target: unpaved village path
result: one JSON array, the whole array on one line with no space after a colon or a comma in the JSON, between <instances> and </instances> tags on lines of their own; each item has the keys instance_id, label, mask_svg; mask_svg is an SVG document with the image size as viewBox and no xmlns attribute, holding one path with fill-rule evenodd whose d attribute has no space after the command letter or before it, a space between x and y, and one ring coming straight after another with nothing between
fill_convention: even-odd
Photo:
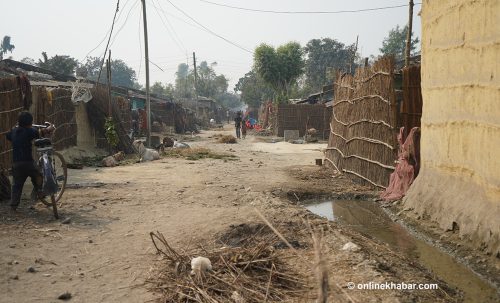
<instances>
[{"instance_id":1,"label":"unpaved village path","mask_svg":"<svg viewBox=\"0 0 500 303\"><path fill-rule=\"evenodd\" d=\"M24 201L19 214L15 217L8 213L5 204L0 206L0 302L61 302L56 298L66 291L72 294L71 302L145 302L157 298L145 285L145 281L158 258L149 237L150 231L161 231L173 246L177 247L190 241L208 239L233 224L260 222L254 211L254 207L261 208L265 215L277 219L295 216L304 211L295 205L287 206L282 197L270 195L278 188L286 188L308 180L307 176L299 183L289 171L316 170L313 159L322 157L321 144L294 145L287 143L266 143L254 136L230 145L216 143L210 136L222 132L208 131L201 134L203 140L189 143L193 146L205 146L215 151L230 153L239 157L238 161L225 161L218 159L205 159L194 161L178 158L163 158L159 161L108 168L86 168L82 170L69 170L71 184L86 184L102 182L105 186L70 189L63 195L64 203L60 210L62 219L70 218L69 225L53 220L49 210L38 204L31 207L28 201ZM390 275L401 280L410 276L415 279L423 279L428 275L403 257L390 257L391 269L381 273L373 264L393 254L383 244L368 244L371 240L353 236L366 252L362 255L349 254L339 250L348 238L339 234L337 252L331 252L332 262L338 262L330 269L343 285L350 278L368 281ZM408 298L419 302L442 301L441 294L429 293L410 296L393 291L371 292L369 296L373 302L405 302ZM369 302L362 294L358 302ZM36 272L28 272L28 267L33 267ZM233 129L227 128L226 133Z\"/></svg>"}]
</instances>

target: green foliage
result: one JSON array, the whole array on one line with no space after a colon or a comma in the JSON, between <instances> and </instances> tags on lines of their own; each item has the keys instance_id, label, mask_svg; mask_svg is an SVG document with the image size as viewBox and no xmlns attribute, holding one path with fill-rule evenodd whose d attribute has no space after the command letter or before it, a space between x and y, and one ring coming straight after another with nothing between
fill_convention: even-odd
<instances>
[{"instance_id":1,"label":"green foliage","mask_svg":"<svg viewBox=\"0 0 500 303\"><path fill-rule=\"evenodd\" d=\"M11 45L11 37L9 36L4 36L0 44L0 60L3 60L3 55L7 53L8 52L12 53L15 47L12 43Z\"/></svg>"},{"instance_id":2,"label":"green foliage","mask_svg":"<svg viewBox=\"0 0 500 303\"><path fill-rule=\"evenodd\" d=\"M227 78L223 75L217 75L214 68L217 64L216 61L209 65L206 61L202 61L197 68L198 76L198 80L196 84L197 93L199 96L203 96L211 98L216 98L220 95L226 92L228 87L228 82Z\"/></svg>"},{"instance_id":3,"label":"green foliage","mask_svg":"<svg viewBox=\"0 0 500 303\"><path fill-rule=\"evenodd\" d=\"M241 104L240 96L234 93L226 92L216 97L218 98L216 99L218 103L226 108L233 109L237 109L241 108L242 102Z\"/></svg>"},{"instance_id":4,"label":"green foliage","mask_svg":"<svg viewBox=\"0 0 500 303\"><path fill-rule=\"evenodd\" d=\"M174 95L174 88L172 84L168 84L164 85L160 82L158 81L154 83L150 88L151 93L156 95L161 96L167 97L172 99Z\"/></svg>"},{"instance_id":5,"label":"green foliage","mask_svg":"<svg viewBox=\"0 0 500 303\"><path fill-rule=\"evenodd\" d=\"M109 144L113 147L115 147L118 145L119 141L118 135L116 131L115 124L112 117L108 117L105 121L105 136L107 140L108 144Z\"/></svg>"},{"instance_id":6,"label":"green foliage","mask_svg":"<svg viewBox=\"0 0 500 303\"><path fill-rule=\"evenodd\" d=\"M264 82L271 86L275 93L276 101L280 102L287 101L289 94L289 90L296 82L299 77L303 74L305 63L303 57L303 50L298 42L290 42L275 49L267 44L262 44L256 48L254 55L254 68L259 77L261 77Z\"/></svg>"},{"instance_id":7,"label":"green foliage","mask_svg":"<svg viewBox=\"0 0 500 303\"><path fill-rule=\"evenodd\" d=\"M49 59L46 52L42 52L42 59L39 59L37 64L39 67L66 75L74 75L76 69L78 65L78 61L74 58L67 55L56 55L50 58Z\"/></svg>"},{"instance_id":8,"label":"green foliage","mask_svg":"<svg viewBox=\"0 0 500 303\"><path fill-rule=\"evenodd\" d=\"M259 108L262 102L268 100L272 99L274 95L273 89L260 77L258 75L254 70L249 71L251 72L246 73L244 77L240 78L234 89L235 91L241 93L241 101L246 104L250 107L255 108Z\"/></svg>"},{"instance_id":9,"label":"green foliage","mask_svg":"<svg viewBox=\"0 0 500 303\"><path fill-rule=\"evenodd\" d=\"M111 81L112 85L117 86L131 87L136 88L136 72L122 60L118 59L111 61ZM98 57L88 57L84 64L80 64L77 70L77 76L85 77L91 80L97 81L99 73L101 67L102 59ZM106 64L104 64L102 70L100 79L100 83L107 83L106 74L107 69Z\"/></svg>"},{"instance_id":10,"label":"green foliage","mask_svg":"<svg viewBox=\"0 0 500 303\"><path fill-rule=\"evenodd\" d=\"M202 61L197 68L197 73L198 77L196 85L196 92L194 87L195 79L194 70L190 69L188 65L184 63L179 64L176 76L174 94L176 97L185 98L194 98L197 93L197 95L215 99L220 105L231 108L238 107L240 103L238 96L227 92L228 86L228 80L223 74L217 74L214 67L218 64L214 62L209 65L206 61Z\"/></svg>"},{"instance_id":11,"label":"green foliage","mask_svg":"<svg viewBox=\"0 0 500 303\"><path fill-rule=\"evenodd\" d=\"M178 69L176 73L175 88L175 96L182 98L193 98L195 94L194 89L194 74L190 74L189 67L186 63L182 63L178 65Z\"/></svg>"},{"instance_id":12,"label":"green foliage","mask_svg":"<svg viewBox=\"0 0 500 303\"><path fill-rule=\"evenodd\" d=\"M334 77L337 70L346 70L351 62L355 46L351 45L347 46L335 39L327 38L310 40L304 48L307 58L305 62L305 76L306 74L305 84L306 94L321 91L322 86L329 84L334 80Z\"/></svg>"},{"instance_id":13,"label":"green foliage","mask_svg":"<svg viewBox=\"0 0 500 303\"><path fill-rule=\"evenodd\" d=\"M390 30L388 36L382 41L382 47L378 50L384 55L394 55L396 60L400 61L404 60L404 56L405 52L407 35L408 29L408 25L401 29L398 24L395 28ZM415 55L418 43L420 42L418 37L411 39L410 50L411 55ZM412 38L414 36L412 32Z\"/></svg>"}]
</instances>

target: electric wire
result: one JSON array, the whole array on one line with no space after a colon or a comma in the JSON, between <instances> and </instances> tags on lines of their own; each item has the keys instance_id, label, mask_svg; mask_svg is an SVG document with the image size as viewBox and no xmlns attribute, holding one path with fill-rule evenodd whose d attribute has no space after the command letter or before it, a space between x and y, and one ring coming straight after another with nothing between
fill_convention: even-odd
<instances>
[{"instance_id":1,"label":"electric wire","mask_svg":"<svg viewBox=\"0 0 500 303\"><path fill-rule=\"evenodd\" d=\"M284 14L332 14L353 13L364 12L381 10L397 8L406 7L410 4L406 4L390 6L371 8L352 10L325 11L282 11L270 10L256 9L240 7L219 3L214 2L206 0L198 0L198 1L217 6L239 10L246 11L263 13ZM419 5L422 3L414 3L414 5Z\"/></svg>"},{"instance_id":2,"label":"electric wire","mask_svg":"<svg viewBox=\"0 0 500 303\"><path fill-rule=\"evenodd\" d=\"M168 26L166 24L158 9L154 3L154 0L152 2L152 4L154 9L161 21L169 36L174 43L179 48L180 52L184 54L186 50L181 47L180 43L176 40Z\"/></svg>"},{"instance_id":3,"label":"electric wire","mask_svg":"<svg viewBox=\"0 0 500 303\"><path fill-rule=\"evenodd\" d=\"M206 31L215 36L240 49L249 53L253 54L253 51L251 51L244 47L236 43L231 41L224 37L216 33L205 26L192 17L183 10L178 7L169 0L165 0L168 2L177 10L183 14L194 22L200 26Z\"/></svg>"},{"instance_id":4,"label":"electric wire","mask_svg":"<svg viewBox=\"0 0 500 303\"><path fill-rule=\"evenodd\" d=\"M140 2L138 1L134 4L132 5L128 12L125 20L121 26L117 31L114 36L113 35L112 41L110 45L111 46L113 45L117 37L124 27L128 21L129 18L132 11L137 5ZM122 10L123 11L124 7Z\"/></svg>"},{"instance_id":5,"label":"electric wire","mask_svg":"<svg viewBox=\"0 0 500 303\"><path fill-rule=\"evenodd\" d=\"M184 44L177 33L174 27L167 16L166 15L160 2L158 1L160 0L156 0L159 7L165 18L165 20L171 28L174 35L180 43L182 47L184 50L184 54L187 54L187 50Z\"/></svg>"},{"instance_id":6,"label":"electric wire","mask_svg":"<svg viewBox=\"0 0 500 303\"><path fill-rule=\"evenodd\" d=\"M117 4L110 32L108 41L103 55L103 60L101 61L101 65L97 81L98 84L100 79L100 78L104 62L104 59L106 55L112 35L114 26L115 24L117 14L119 10L119 4L120 0L117 0Z\"/></svg>"}]
</instances>

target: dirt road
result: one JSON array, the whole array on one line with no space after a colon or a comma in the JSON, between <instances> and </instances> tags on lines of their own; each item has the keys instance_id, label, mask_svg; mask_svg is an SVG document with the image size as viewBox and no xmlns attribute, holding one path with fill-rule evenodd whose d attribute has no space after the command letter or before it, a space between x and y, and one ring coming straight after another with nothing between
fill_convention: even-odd
<instances>
[{"instance_id":1,"label":"dirt road","mask_svg":"<svg viewBox=\"0 0 500 303\"><path fill-rule=\"evenodd\" d=\"M194 161L178 158L165 158L154 162L107 168L86 168L82 170L69 170L70 183L90 186L66 191L60 217L70 222L53 221L49 210L38 204L33 206L24 200L18 216L9 215L5 203L0 208L0 302L57 302L60 294L67 292L72 294L71 302L144 302L156 299L158 295L149 291L145 282L159 261L149 237L151 231L161 231L173 246L180 247L191 241L204 241L235 224L261 222L253 208L258 208L272 220L299 220L307 211L287 200L289 196L300 199L308 195L308 191L370 193L368 190L351 185L328 172L320 171L313 165L316 158L322 158L321 144L294 145L287 143L267 143L253 136L234 144L217 144L211 136L216 132L204 132L200 141L190 144L236 155L238 160L205 159ZM391 251L388 247L348 230L333 226L328 247L330 277L341 289L333 288L331 295L349 302L349 297L356 302L434 302L454 300L460 297L441 283L440 291L403 292L395 290L385 291L352 291L346 295L345 282L394 281L435 282L426 271L403 256ZM343 251L341 246L352 240L362 248L359 252ZM311 253L305 248L304 255Z\"/></svg>"}]
</instances>

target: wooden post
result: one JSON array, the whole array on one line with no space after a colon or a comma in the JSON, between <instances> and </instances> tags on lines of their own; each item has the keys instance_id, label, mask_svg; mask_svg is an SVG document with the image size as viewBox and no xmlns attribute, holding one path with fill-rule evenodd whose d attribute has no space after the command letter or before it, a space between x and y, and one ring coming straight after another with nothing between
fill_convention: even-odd
<instances>
[{"instance_id":1,"label":"wooden post","mask_svg":"<svg viewBox=\"0 0 500 303\"><path fill-rule=\"evenodd\" d=\"M352 59L350 63L349 69L349 73L352 74L352 66L354 63L355 58L358 46L358 43L359 35L357 35L355 47L354 51L352 55Z\"/></svg>"},{"instance_id":2,"label":"wooden post","mask_svg":"<svg viewBox=\"0 0 500 303\"><path fill-rule=\"evenodd\" d=\"M111 84L112 79L111 64L111 50L109 50L109 54L107 62L107 71L108 89L108 96L109 100L108 109L108 117L112 117L112 103Z\"/></svg>"},{"instance_id":3,"label":"wooden post","mask_svg":"<svg viewBox=\"0 0 500 303\"><path fill-rule=\"evenodd\" d=\"M147 146L151 148L151 117L150 94L149 71L149 62L148 39L147 22L146 11L146 5L145 0L140 0L142 1L143 13L144 32L145 52L145 61L146 83L146 98L147 132Z\"/></svg>"},{"instance_id":4,"label":"wooden post","mask_svg":"<svg viewBox=\"0 0 500 303\"><path fill-rule=\"evenodd\" d=\"M413 8L414 4L413 0L409 0L409 16L408 27L406 44L405 55L405 66L409 66L410 62L411 43L412 31L412 26Z\"/></svg>"}]
</instances>

